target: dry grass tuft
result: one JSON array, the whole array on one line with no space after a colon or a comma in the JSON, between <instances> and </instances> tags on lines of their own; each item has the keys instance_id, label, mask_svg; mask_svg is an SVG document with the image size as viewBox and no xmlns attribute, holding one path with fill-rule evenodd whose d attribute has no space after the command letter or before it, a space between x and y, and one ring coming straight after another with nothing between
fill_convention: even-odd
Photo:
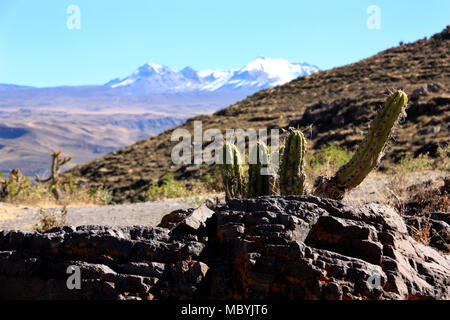
<instances>
[{"instance_id":1,"label":"dry grass tuft","mask_svg":"<svg viewBox=\"0 0 450 320\"><path fill-rule=\"evenodd\" d=\"M416 220L417 226L412 226L414 225L408 224L407 226L410 231L410 235L417 241L427 246L429 246L431 241L432 236L433 237L431 233L432 225L431 221L429 216L424 219L420 219L416 217L417 218Z\"/></svg>"},{"instance_id":2,"label":"dry grass tuft","mask_svg":"<svg viewBox=\"0 0 450 320\"><path fill-rule=\"evenodd\" d=\"M63 206L60 210L56 208L52 209L48 209L40 208L39 211L40 216L40 220L39 224L35 226L35 231L40 232L44 232L58 226L63 226L67 225L65 218L68 212L66 206Z\"/></svg>"}]
</instances>

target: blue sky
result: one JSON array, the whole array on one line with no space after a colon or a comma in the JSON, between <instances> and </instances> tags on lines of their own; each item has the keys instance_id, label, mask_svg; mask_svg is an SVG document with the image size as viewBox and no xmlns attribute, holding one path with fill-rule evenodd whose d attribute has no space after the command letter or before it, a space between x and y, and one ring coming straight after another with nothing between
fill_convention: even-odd
<instances>
[{"instance_id":1,"label":"blue sky","mask_svg":"<svg viewBox=\"0 0 450 320\"><path fill-rule=\"evenodd\" d=\"M257 0L166 0L162 1L140 0L0 0L0 83L9 83L38 86L102 84L116 77L124 77L141 65L150 61L178 69L188 66L198 70L207 69L242 67L259 56L288 59L293 62L305 61L326 69L354 62L396 45L401 41L411 42L441 31L450 21L450 0L407 1L357 0L298 0L294 1L280 0L273 1ZM71 15L66 12L69 5L77 5L80 9L80 29L68 29L66 22ZM369 29L366 24L370 15L366 11L371 4L380 7L380 29Z\"/></svg>"}]
</instances>

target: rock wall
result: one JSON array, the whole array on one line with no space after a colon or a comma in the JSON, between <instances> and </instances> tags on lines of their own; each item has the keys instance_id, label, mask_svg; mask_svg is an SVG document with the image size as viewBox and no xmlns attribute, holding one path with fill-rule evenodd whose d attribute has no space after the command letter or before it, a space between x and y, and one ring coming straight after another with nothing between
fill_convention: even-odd
<instances>
[{"instance_id":1,"label":"rock wall","mask_svg":"<svg viewBox=\"0 0 450 320\"><path fill-rule=\"evenodd\" d=\"M310 196L294 197L271 197L240 200L233 199L225 205L215 207L213 211L203 206L195 210L177 211L165 216L158 227L103 227L99 226L59 227L44 233L26 233L18 231L0 232L0 299L450 299L450 258L413 240L408 234L402 218L389 206L370 204L356 208L347 206L340 202ZM68 289L66 282L69 276L66 269L75 265L81 272L81 289Z\"/></svg>"}]
</instances>

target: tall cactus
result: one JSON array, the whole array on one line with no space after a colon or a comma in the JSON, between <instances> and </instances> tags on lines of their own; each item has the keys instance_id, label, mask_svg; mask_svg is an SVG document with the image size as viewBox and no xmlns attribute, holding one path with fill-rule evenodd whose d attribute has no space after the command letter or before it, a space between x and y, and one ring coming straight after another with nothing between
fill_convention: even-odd
<instances>
[{"instance_id":1,"label":"tall cactus","mask_svg":"<svg viewBox=\"0 0 450 320\"><path fill-rule=\"evenodd\" d=\"M305 182L306 178L305 167L306 143L303 133L299 130L292 130L285 144L281 158L281 162L279 170L279 186L281 195L301 195L305 193Z\"/></svg>"},{"instance_id":2,"label":"tall cactus","mask_svg":"<svg viewBox=\"0 0 450 320\"><path fill-rule=\"evenodd\" d=\"M60 167L67 163L72 159L71 157L67 157L61 158L61 151L59 150L60 151L55 151L51 153L52 159L51 171L51 175L46 179L42 179L38 176L36 174L36 181L40 183L52 182L50 183L53 185L57 185L59 182L59 171Z\"/></svg>"},{"instance_id":3,"label":"tall cactus","mask_svg":"<svg viewBox=\"0 0 450 320\"><path fill-rule=\"evenodd\" d=\"M390 95L385 104L378 112L370 127L368 132L358 147L356 152L348 163L341 167L337 172L334 177L320 176L316 179L314 194L318 196L326 197L339 200L343 199L345 192L354 188L360 184L369 173L378 163L383 154L392 131L399 118L406 115L405 110L408 102L407 95L401 90L399 90Z\"/></svg>"},{"instance_id":4,"label":"tall cactus","mask_svg":"<svg viewBox=\"0 0 450 320\"><path fill-rule=\"evenodd\" d=\"M242 161L240 153L236 145L227 143L223 147L223 162L220 166L223 183L225 190L226 199L235 198L242 198L244 195L244 175L242 165Z\"/></svg>"},{"instance_id":5,"label":"tall cactus","mask_svg":"<svg viewBox=\"0 0 450 320\"><path fill-rule=\"evenodd\" d=\"M267 169L270 163L269 150L265 143L258 141L254 147L250 151L250 161L248 175L249 173L248 190L248 197L254 197L266 195L270 195L272 193L271 176L266 172L266 174L262 174L262 170Z\"/></svg>"}]
</instances>

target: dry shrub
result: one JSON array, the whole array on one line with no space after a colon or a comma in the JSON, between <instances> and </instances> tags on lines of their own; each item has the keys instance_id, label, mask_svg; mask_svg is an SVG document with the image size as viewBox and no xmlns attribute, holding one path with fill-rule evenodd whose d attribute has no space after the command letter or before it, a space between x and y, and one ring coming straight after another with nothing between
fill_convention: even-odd
<instances>
[{"instance_id":1,"label":"dry shrub","mask_svg":"<svg viewBox=\"0 0 450 320\"><path fill-rule=\"evenodd\" d=\"M410 231L410 235L417 241L425 245L429 246L431 241L432 236L431 234L432 228L432 224L429 216L426 217L420 220L417 216L416 219L416 226L409 224L406 226L408 227Z\"/></svg>"},{"instance_id":2,"label":"dry shrub","mask_svg":"<svg viewBox=\"0 0 450 320\"><path fill-rule=\"evenodd\" d=\"M406 189L409 195L408 199L406 201L406 209L409 214L423 214L433 212L450 212L450 178L445 178L443 187L432 188L431 183L433 182L429 181L411 186Z\"/></svg>"},{"instance_id":3,"label":"dry shrub","mask_svg":"<svg viewBox=\"0 0 450 320\"><path fill-rule=\"evenodd\" d=\"M423 183L413 185L407 188L408 196L405 202L405 220L411 236L418 241L426 245L430 245L444 252L450 252L450 247L448 231L440 225L439 221L432 220L431 216L437 213L446 213L450 212L450 199L449 195L450 183L450 179L445 178L443 186L433 187L431 181L427 181Z\"/></svg>"},{"instance_id":4,"label":"dry shrub","mask_svg":"<svg viewBox=\"0 0 450 320\"><path fill-rule=\"evenodd\" d=\"M40 216L40 220L39 224L34 227L37 232L44 232L58 226L63 226L67 225L65 218L68 212L66 206L63 206L60 211L57 208L49 209L40 208L39 211Z\"/></svg>"},{"instance_id":5,"label":"dry shrub","mask_svg":"<svg viewBox=\"0 0 450 320\"><path fill-rule=\"evenodd\" d=\"M403 215L405 212L405 199L407 195L406 187L407 183L406 173L402 172L398 172L391 177L386 187L385 202L395 208L400 215Z\"/></svg>"}]
</instances>

